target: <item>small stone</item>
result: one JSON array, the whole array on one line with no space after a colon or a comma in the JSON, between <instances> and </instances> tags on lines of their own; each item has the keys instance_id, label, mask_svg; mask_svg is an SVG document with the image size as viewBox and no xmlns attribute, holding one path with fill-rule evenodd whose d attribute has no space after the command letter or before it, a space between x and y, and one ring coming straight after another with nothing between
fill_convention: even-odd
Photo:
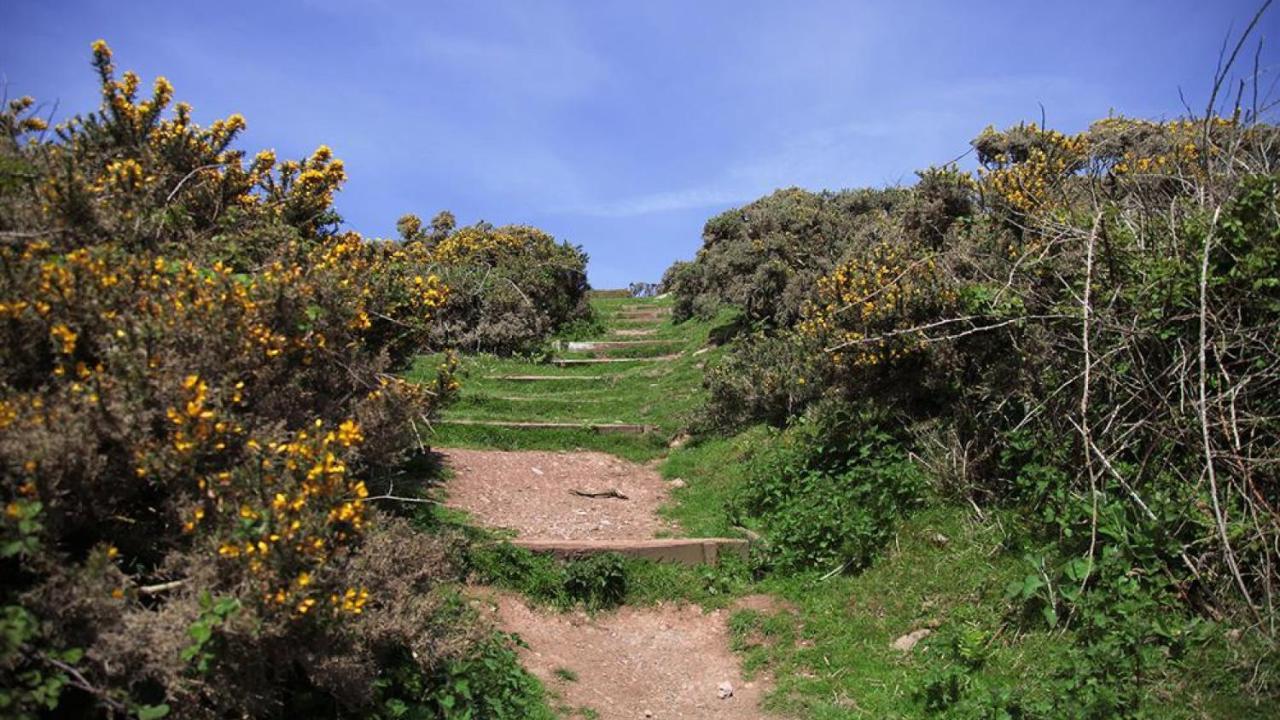
<instances>
[{"instance_id":1,"label":"small stone","mask_svg":"<svg viewBox=\"0 0 1280 720\"><path fill-rule=\"evenodd\" d=\"M679 448L685 445L691 439L688 433L680 433L669 442L669 447L673 449Z\"/></svg>"},{"instance_id":2,"label":"small stone","mask_svg":"<svg viewBox=\"0 0 1280 720\"><path fill-rule=\"evenodd\" d=\"M644 718L651 718L653 717L653 713L649 710L645 710L643 714Z\"/></svg>"},{"instance_id":3,"label":"small stone","mask_svg":"<svg viewBox=\"0 0 1280 720\"><path fill-rule=\"evenodd\" d=\"M724 700L733 696L734 692L732 684L726 681L727 682L721 682L718 686L718 695L719 699Z\"/></svg>"},{"instance_id":4,"label":"small stone","mask_svg":"<svg viewBox=\"0 0 1280 720\"><path fill-rule=\"evenodd\" d=\"M531 467L530 470L536 475L541 476L544 474L542 470L536 467Z\"/></svg>"},{"instance_id":5,"label":"small stone","mask_svg":"<svg viewBox=\"0 0 1280 720\"><path fill-rule=\"evenodd\" d=\"M951 540L945 535L941 533L934 533L931 538L932 542L939 547L945 547Z\"/></svg>"},{"instance_id":6,"label":"small stone","mask_svg":"<svg viewBox=\"0 0 1280 720\"><path fill-rule=\"evenodd\" d=\"M686 487L687 483L683 479L679 478L675 478L669 482L669 486L674 489L678 489Z\"/></svg>"},{"instance_id":7,"label":"small stone","mask_svg":"<svg viewBox=\"0 0 1280 720\"><path fill-rule=\"evenodd\" d=\"M898 638L892 644L893 648L902 652L910 652L918 642L932 634L932 630L927 628L921 628Z\"/></svg>"}]
</instances>

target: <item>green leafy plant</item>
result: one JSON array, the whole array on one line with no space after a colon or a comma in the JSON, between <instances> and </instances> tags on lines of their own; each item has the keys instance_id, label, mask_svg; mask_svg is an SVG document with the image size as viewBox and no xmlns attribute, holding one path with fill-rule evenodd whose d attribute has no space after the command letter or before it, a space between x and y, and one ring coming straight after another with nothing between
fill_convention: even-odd
<instances>
[{"instance_id":1,"label":"green leafy plant","mask_svg":"<svg viewBox=\"0 0 1280 720\"><path fill-rule=\"evenodd\" d=\"M216 658L217 632L228 620L240 610L240 601L234 597L223 597L215 598L207 591L202 593L199 599L200 607L200 617L187 629L192 643L181 651L180 658L185 662L191 663L193 671L199 674L207 673L210 665Z\"/></svg>"}]
</instances>

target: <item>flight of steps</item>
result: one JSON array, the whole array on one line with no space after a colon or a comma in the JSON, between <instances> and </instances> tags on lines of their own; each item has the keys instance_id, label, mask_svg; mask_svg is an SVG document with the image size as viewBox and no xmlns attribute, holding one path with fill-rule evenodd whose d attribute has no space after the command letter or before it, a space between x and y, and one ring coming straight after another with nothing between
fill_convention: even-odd
<instances>
[{"instance_id":1,"label":"flight of steps","mask_svg":"<svg viewBox=\"0 0 1280 720\"><path fill-rule=\"evenodd\" d=\"M662 372L662 365L680 359L689 342L670 326L671 308L646 300L629 300L612 310L603 312L607 332L599 339L552 343L553 355L541 364L505 361L500 370L479 375L479 389L464 383L462 410L447 413L442 424L517 432L591 431L598 434L620 434L651 437L660 430L659 426L641 421L639 408L627 404L645 402L643 389L652 395L653 372ZM727 555L746 559L750 541L738 538L658 538L645 540L553 539L521 536L511 541L517 546L566 559L607 552L652 560L692 565L714 564ZM629 388L626 399L620 400L618 390Z\"/></svg>"},{"instance_id":2,"label":"flight of steps","mask_svg":"<svg viewBox=\"0 0 1280 720\"><path fill-rule=\"evenodd\" d=\"M551 345L556 354L541 365L526 363L508 372L480 375L487 385L486 394L472 397L464 414L449 412L439 422L444 425L536 430L557 430L586 429L596 432L646 435L658 431L657 425L627 419L629 409L609 401L608 388L623 379L619 374L606 374L608 370L656 366L679 359L681 340L654 338L668 322L672 312L669 307L642 300L635 300L605 314L608 336L596 340L557 342ZM585 414L597 417L509 417L510 413L485 413L499 405L553 403L566 409L599 410L607 409L619 418L607 421L599 419L599 412ZM546 366L572 370L583 367L593 372L550 373L545 371ZM600 388L592 397L573 397L571 393ZM552 387L556 388L554 397L547 390Z\"/></svg>"}]
</instances>

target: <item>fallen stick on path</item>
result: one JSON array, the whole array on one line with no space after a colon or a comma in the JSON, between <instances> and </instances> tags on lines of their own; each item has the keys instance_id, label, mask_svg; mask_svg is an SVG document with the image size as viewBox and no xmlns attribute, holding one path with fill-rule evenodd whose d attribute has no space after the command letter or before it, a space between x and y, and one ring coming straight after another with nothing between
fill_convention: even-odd
<instances>
[{"instance_id":1,"label":"fallen stick on path","mask_svg":"<svg viewBox=\"0 0 1280 720\"><path fill-rule=\"evenodd\" d=\"M590 498L615 498L625 500L629 500L628 496L623 494L615 488L604 491L590 492L577 489L570 489L570 493L578 496Z\"/></svg>"}]
</instances>

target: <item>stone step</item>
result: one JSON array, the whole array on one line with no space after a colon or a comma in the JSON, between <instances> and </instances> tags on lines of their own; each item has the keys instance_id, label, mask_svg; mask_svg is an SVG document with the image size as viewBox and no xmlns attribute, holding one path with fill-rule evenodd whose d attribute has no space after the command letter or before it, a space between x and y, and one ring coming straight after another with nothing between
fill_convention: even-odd
<instances>
[{"instance_id":1,"label":"stone step","mask_svg":"<svg viewBox=\"0 0 1280 720\"><path fill-rule=\"evenodd\" d=\"M561 559L571 559L584 556L609 552L656 561L677 563L687 565L716 564L722 556L733 555L746 561L750 546L747 540L732 538L674 538L643 540L560 540L524 539L516 538L512 544L534 552L549 553Z\"/></svg>"},{"instance_id":2,"label":"stone step","mask_svg":"<svg viewBox=\"0 0 1280 720\"><path fill-rule=\"evenodd\" d=\"M559 367L586 365L630 363L661 362L669 362L680 357L679 354L647 357L603 358L552 358L549 362Z\"/></svg>"},{"instance_id":3,"label":"stone step","mask_svg":"<svg viewBox=\"0 0 1280 720\"><path fill-rule=\"evenodd\" d=\"M588 430L601 434L630 434L643 435L657 431L659 427L652 425L628 423L601 423L579 422L479 420L471 419L443 419L437 421L438 424L502 428L531 429L571 429Z\"/></svg>"}]
</instances>

